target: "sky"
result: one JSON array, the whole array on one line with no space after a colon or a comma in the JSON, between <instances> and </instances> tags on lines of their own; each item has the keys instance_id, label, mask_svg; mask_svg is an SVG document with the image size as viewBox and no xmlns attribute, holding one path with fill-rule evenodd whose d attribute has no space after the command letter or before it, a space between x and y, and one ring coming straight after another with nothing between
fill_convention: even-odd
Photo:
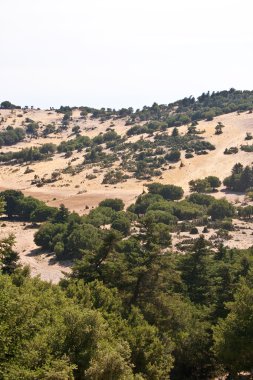
<instances>
[{"instance_id":1,"label":"sky","mask_svg":"<svg viewBox=\"0 0 253 380\"><path fill-rule=\"evenodd\" d=\"M253 25L252 21L253 7L253 0L70 0L0 0L0 101L9 100L16 104L47 108L51 106L57 107L61 105L121 108L128 107L140 108L155 102L165 104L190 95L197 96L206 91L216 91L233 88L253 90Z\"/></svg>"}]
</instances>

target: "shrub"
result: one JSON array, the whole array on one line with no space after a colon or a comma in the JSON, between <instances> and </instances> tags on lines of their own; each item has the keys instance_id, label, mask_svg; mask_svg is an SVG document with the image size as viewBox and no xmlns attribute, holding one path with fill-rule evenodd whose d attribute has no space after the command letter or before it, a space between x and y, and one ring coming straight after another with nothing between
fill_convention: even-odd
<instances>
[{"instance_id":1,"label":"shrub","mask_svg":"<svg viewBox=\"0 0 253 380\"><path fill-rule=\"evenodd\" d=\"M174 162L178 162L180 159L181 155L180 151L176 150L175 150L173 151L172 151L169 153L164 156L166 157L164 157L166 161Z\"/></svg>"},{"instance_id":2,"label":"shrub","mask_svg":"<svg viewBox=\"0 0 253 380\"><path fill-rule=\"evenodd\" d=\"M4 101L0 104L0 108L5 109L19 109L22 107L18 106L17 106L13 104L9 101Z\"/></svg>"},{"instance_id":3,"label":"shrub","mask_svg":"<svg viewBox=\"0 0 253 380\"><path fill-rule=\"evenodd\" d=\"M215 134L218 135L222 134L223 133L222 129L224 128L224 125L220 122L219 121L215 128Z\"/></svg>"},{"instance_id":4,"label":"shrub","mask_svg":"<svg viewBox=\"0 0 253 380\"><path fill-rule=\"evenodd\" d=\"M213 196L205 194L197 193L191 193L187 198L188 201L192 203L194 203L200 205L206 206L210 206L215 199Z\"/></svg>"},{"instance_id":5,"label":"shrub","mask_svg":"<svg viewBox=\"0 0 253 380\"><path fill-rule=\"evenodd\" d=\"M21 141L25 138L25 133L23 129L21 128L19 128L7 127L6 131L0 132L0 146L6 145L7 146L13 145Z\"/></svg>"},{"instance_id":6,"label":"shrub","mask_svg":"<svg viewBox=\"0 0 253 380\"><path fill-rule=\"evenodd\" d=\"M221 182L218 177L214 176L208 176L203 179L191 180L189 183L190 187L190 191L201 193L210 192L212 187L213 192L215 189L221 185Z\"/></svg>"},{"instance_id":7,"label":"shrub","mask_svg":"<svg viewBox=\"0 0 253 380\"><path fill-rule=\"evenodd\" d=\"M120 199L116 198L114 199L106 199L100 202L99 205L100 206L105 207L109 207L113 209L115 211L120 211L124 209L124 202Z\"/></svg>"},{"instance_id":8,"label":"shrub","mask_svg":"<svg viewBox=\"0 0 253 380\"><path fill-rule=\"evenodd\" d=\"M161 195L164 199L169 200L178 200L182 198L184 193L182 188L178 186L172 185L163 185L159 183L152 183L154 184L149 184L147 185L148 189L151 194L157 194Z\"/></svg>"},{"instance_id":9,"label":"shrub","mask_svg":"<svg viewBox=\"0 0 253 380\"><path fill-rule=\"evenodd\" d=\"M106 173L102 182L102 184L115 184L126 181L128 177L128 176L123 173L122 171L118 170L112 170Z\"/></svg>"},{"instance_id":10,"label":"shrub","mask_svg":"<svg viewBox=\"0 0 253 380\"><path fill-rule=\"evenodd\" d=\"M208 214L212 217L213 220L219 219L223 219L227 217L233 217L235 211L233 205L230 203L224 198L223 199L215 200L211 205L208 210Z\"/></svg>"},{"instance_id":11,"label":"shrub","mask_svg":"<svg viewBox=\"0 0 253 380\"><path fill-rule=\"evenodd\" d=\"M198 229L196 227L192 227L190 230L190 234L198 234Z\"/></svg>"},{"instance_id":12,"label":"shrub","mask_svg":"<svg viewBox=\"0 0 253 380\"><path fill-rule=\"evenodd\" d=\"M142 220L142 223L146 225L156 224L158 223L162 223L166 225L172 225L176 224L177 220L177 218L173 215L167 212L158 210L150 210L149 212L148 210Z\"/></svg>"},{"instance_id":13,"label":"shrub","mask_svg":"<svg viewBox=\"0 0 253 380\"><path fill-rule=\"evenodd\" d=\"M249 132L247 132L246 135L245 140L252 140L253 138L252 134Z\"/></svg>"},{"instance_id":14,"label":"shrub","mask_svg":"<svg viewBox=\"0 0 253 380\"><path fill-rule=\"evenodd\" d=\"M253 152L253 145L241 145L241 150L247 152Z\"/></svg>"},{"instance_id":15,"label":"shrub","mask_svg":"<svg viewBox=\"0 0 253 380\"><path fill-rule=\"evenodd\" d=\"M239 151L237 147L230 147L229 149L227 148L225 149L224 154L228 155L231 154L237 154L238 152Z\"/></svg>"},{"instance_id":16,"label":"shrub","mask_svg":"<svg viewBox=\"0 0 253 380\"><path fill-rule=\"evenodd\" d=\"M38 123L34 122L32 122L28 124L26 128L26 132L27 134L32 136L36 136L38 135L38 131L39 127Z\"/></svg>"},{"instance_id":17,"label":"shrub","mask_svg":"<svg viewBox=\"0 0 253 380\"><path fill-rule=\"evenodd\" d=\"M235 191L242 191L242 192L246 191L252 187L253 185L253 168L248 166L244 168L241 164L237 164L233 167L231 176L225 178L223 182L224 185L229 189Z\"/></svg>"}]
</instances>

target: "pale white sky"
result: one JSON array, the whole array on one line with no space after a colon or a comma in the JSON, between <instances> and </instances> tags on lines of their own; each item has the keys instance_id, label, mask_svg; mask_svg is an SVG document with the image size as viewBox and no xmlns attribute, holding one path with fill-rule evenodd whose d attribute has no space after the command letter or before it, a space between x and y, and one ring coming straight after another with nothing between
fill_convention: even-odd
<instances>
[{"instance_id":1,"label":"pale white sky","mask_svg":"<svg viewBox=\"0 0 253 380\"><path fill-rule=\"evenodd\" d=\"M200 95L203 91L228 89L232 87L239 89L253 89L253 0L247 0L21 0L0 0L0 102L7 99L17 104L43 107L65 105L87 105L97 107L121 107L150 105L155 101L159 103L169 103L185 96Z\"/></svg>"}]
</instances>

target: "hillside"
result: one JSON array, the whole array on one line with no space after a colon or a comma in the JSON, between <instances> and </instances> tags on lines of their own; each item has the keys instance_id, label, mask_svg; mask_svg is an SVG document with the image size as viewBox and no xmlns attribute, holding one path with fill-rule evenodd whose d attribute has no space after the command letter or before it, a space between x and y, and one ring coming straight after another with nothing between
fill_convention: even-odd
<instances>
[{"instance_id":1,"label":"hillside","mask_svg":"<svg viewBox=\"0 0 253 380\"><path fill-rule=\"evenodd\" d=\"M0 111L0 283L1 344L0 378L12 379L107 380L172 380L237 378L238 373L252 378L252 357L253 191L253 93L232 90L219 93L203 94L197 99L190 97L168 105L155 105L141 109L99 110L86 107L64 107L46 110L18 107L3 101Z\"/></svg>"},{"instance_id":2,"label":"hillside","mask_svg":"<svg viewBox=\"0 0 253 380\"><path fill-rule=\"evenodd\" d=\"M177 126L179 138L189 138L182 150L179 146L181 157L175 162L160 160L155 163L159 174L154 176L154 169L144 172L138 177L133 169L129 170L144 152L142 163L150 157L156 159L164 155L174 149L172 142L168 149L162 138L172 136L173 126L164 128L164 121L175 107L179 108L183 100L167 107L160 106L159 121L153 120L153 131L146 133L129 134L136 124L140 130L151 121L139 120L151 117L157 120L157 115L151 112L155 107L131 114L131 119L138 118L138 124L129 123L129 115L120 115L114 110L107 115L92 109L84 110L80 108L55 110L19 109L0 109L0 132L4 133L8 127L20 128L26 132L29 125L35 126L33 133L25 133L23 140L15 144L3 145L0 152L3 156L11 152L22 152L26 150L40 148L47 144L54 144L56 150L37 161L28 161L12 160L0 163L0 190L11 189L21 190L24 194L33 196L45 202L50 206L58 206L62 203L71 210L84 215L106 198L121 198L127 207L131 205L143 191L147 191L145 185L152 182L177 185L183 187L186 197L189 193L189 181L212 175L219 177L221 181L229 175L234 164L239 162L246 166L252 164L252 153L241 150L240 146L246 144L250 145L251 141L245 141L245 135L253 133L253 114L249 112L234 112L216 116L210 121L200 120L195 127L194 133L189 136L189 124ZM9 231L18 236L18 249L23 263L30 263L33 274L40 274L43 278L58 281L61 276L62 268L53 262L49 265L50 257L30 254L36 247L33 242L33 231L25 229L18 221L15 225L10 224ZM91 148L85 146L74 150L71 145L59 153L56 148L68 142L74 142L86 135L90 140L95 139L94 147L100 146L105 155L113 155L113 159L108 161L106 156L87 163L84 157ZM195 138L210 144L216 148L203 154L193 153L192 158L186 158L187 144L194 142ZM236 232L231 240L224 243L232 247L247 247L251 245L250 227L248 238L240 236L240 232ZM222 185L213 195L217 198L225 197L234 203L244 202L244 195L225 191ZM103 183L105 176L113 170L119 170L122 174L120 178L113 183ZM107 142L95 141L101 136L107 135L113 130L112 140ZM238 147L238 154L224 154L225 148ZM215 128L220 121L224 126L220 135L215 134ZM157 151L164 143L163 155ZM125 157L130 158L131 165L126 163ZM7 230L3 230L1 235L6 234ZM122 176L127 175L128 179L123 179ZM175 235L174 245L178 241ZM68 116L64 125L64 117ZM179 115L186 111L180 110Z\"/></svg>"},{"instance_id":3,"label":"hillside","mask_svg":"<svg viewBox=\"0 0 253 380\"><path fill-rule=\"evenodd\" d=\"M117 156L108 161L98 158L98 162L84 163L84 154L87 148L80 151L74 150L69 157L64 153L53 153L50 158L36 162L7 162L1 164L0 173L0 189L12 188L19 189L28 195L33 195L51 205L57 205L64 203L67 207L80 213L86 212L86 206L90 208L97 205L104 198L119 197L123 199L126 205L130 205L143 190L143 186L150 180L181 185L188 194L188 182L193 179L201 178L207 175L216 175L222 180L229 174L233 165L237 162L247 165L252 163L251 154L240 150L240 146L251 142L245 142L246 133L252 133L253 127L253 117L251 113L244 112L240 114L232 113L216 117L211 121L200 121L196 129L204 133L196 136L215 146L215 150L209 151L207 155L196 155L192 158L186 159L184 149L178 162L167 162L159 166L158 161L158 169L161 174L157 176L143 175L138 178L126 167L122 167L122 151L106 148L106 144L100 144L106 154ZM77 126L81 129L79 135L93 138L107 132L109 128L113 130L123 139L125 145L141 142L139 146L133 148L133 159L136 160L137 153L152 150L152 143L156 137L163 135L164 131L128 136L127 132L132 127L126 124L126 118L113 118L102 122L98 119L92 118L90 114L84 119L80 116L81 110L74 110L66 128L56 133L51 133L44 137L43 133L47 125L54 125L56 129L62 126L62 114L54 111L28 110L1 110L1 131L9 125L16 128L24 126L24 119L29 119L39 124L38 137L30 136L15 145L2 147L1 152L17 152L27 148L40 147L44 144L52 143L57 146L64 141L75 140L76 136L72 131L73 127ZM110 184L102 184L105 174L113 169L119 169L123 174L127 174L129 179ZM42 187L32 183L36 174L40 178L49 179L56 172L60 173L56 181L52 183L44 183ZM221 121L225 127L222 135L215 135L215 126ZM235 147L239 148L238 154L224 155L225 148ZM180 136L185 136L187 132L187 126L183 125L177 128ZM167 128L164 133L171 135L173 128ZM129 154L128 146L123 153ZM31 172L27 173L28 165ZM216 195L223 196L223 192ZM159 139L156 148L160 144Z\"/></svg>"}]
</instances>

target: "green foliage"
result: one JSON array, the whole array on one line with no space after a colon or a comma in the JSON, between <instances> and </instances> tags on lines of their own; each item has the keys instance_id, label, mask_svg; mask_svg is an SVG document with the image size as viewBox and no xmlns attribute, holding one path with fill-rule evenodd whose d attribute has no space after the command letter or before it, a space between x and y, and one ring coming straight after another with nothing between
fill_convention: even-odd
<instances>
[{"instance_id":1,"label":"green foliage","mask_svg":"<svg viewBox=\"0 0 253 380\"><path fill-rule=\"evenodd\" d=\"M32 136L36 136L38 135L38 131L39 127L38 123L34 122L29 123L26 127L26 132L27 134Z\"/></svg>"},{"instance_id":2,"label":"green foliage","mask_svg":"<svg viewBox=\"0 0 253 380\"><path fill-rule=\"evenodd\" d=\"M166 154L164 158L166 158L164 159L170 162L178 162L180 159L181 155L180 151L176 150L172 151L170 153Z\"/></svg>"},{"instance_id":3,"label":"green foliage","mask_svg":"<svg viewBox=\"0 0 253 380\"><path fill-rule=\"evenodd\" d=\"M208 192L215 191L215 189L221 186L221 182L218 177L214 176L208 176L203 179L191 180L189 183L191 192L204 193Z\"/></svg>"},{"instance_id":4,"label":"green foliage","mask_svg":"<svg viewBox=\"0 0 253 380\"><path fill-rule=\"evenodd\" d=\"M189 220L196 219L202 217L205 213L205 209L200 205L189 202L187 200L183 200L183 201L171 203L172 211L173 215L174 215L180 220Z\"/></svg>"},{"instance_id":5,"label":"green foliage","mask_svg":"<svg viewBox=\"0 0 253 380\"><path fill-rule=\"evenodd\" d=\"M168 126L166 123L162 122L152 121L142 126L138 125L136 125L132 127L129 129L128 130L126 134L129 136L137 135L145 133L152 133L156 131L158 131L165 130Z\"/></svg>"},{"instance_id":6,"label":"green foliage","mask_svg":"<svg viewBox=\"0 0 253 380\"><path fill-rule=\"evenodd\" d=\"M24 162L28 163L29 162L45 160L52 156L52 154L56 151L56 147L54 144L50 143L45 143L47 144L44 144L38 148L32 148L34 147L21 149L20 151L14 152L1 153L0 156L0 161L5 162L11 162L11 161L20 163Z\"/></svg>"},{"instance_id":7,"label":"green foliage","mask_svg":"<svg viewBox=\"0 0 253 380\"><path fill-rule=\"evenodd\" d=\"M181 187L173 185L164 185L157 183L147 184L148 189L151 194L156 194L161 195L164 199L169 200L178 200L182 198L183 196L183 190Z\"/></svg>"},{"instance_id":8,"label":"green foliage","mask_svg":"<svg viewBox=\"0 0 253 380\"><path fill-rule=\"evenodd\" d=\"M213 191L217 188L221 186L221 182L218 177L214 176L210 176L206 177L206 179L208 182L210 186L213 190Z\"/></svg>"},{"instance_id":9,"label":"green foliage","mask_svg":"<svg viewBox=\"0 0 253 380\"><path fill-rule=\"evenodd\" d=\"M80 150L86 147L90 146L91 142L89 137L87 136L79 136L74 139L69 140L61 142L59 146L58 145L57 150L59 153L72 151L76 150Z\"/></svg>"},{"instance_id":10,"label":"green foliage","mask_svg":"<svg viewBox=\"0 0 253 380\"><path fill-rule=\"evenodd\" d=\"M109 199L107 198L99 203L99 206L105 207L109 207L113 209L115 211L122 211L124 208L124 204L122 200L117 198L113 199Z\"/></svg>"},{"instance_id":11,"label":"green foliage","mask_svg":"<svg viewBox=\"0 0 253 380\"><path fill-rule=\"evenodd\" d=\"M227 307L229 312L226 318L222 320L219 320L218 324L214 327L214 350L220 361L229 371L233 375L237 375L238 372L247 371L252 371L253 353L253 328L252 324L253 302L253 290L243 280L239 288L235 294L234 301L227 304Z\"/></svg>"},{"instance_id":12,"label":"green foliage","mask_svg":"<svg viewBox=\"0 0 253 380\"><path fill-rule=\"evenodd\" d=\"M210 206L213 202L216 199L210 195L198 193L193 193L189 195L187 199L188 199L189 202L204 206Z\"/></svg>"},{"instance_id":13,"label":"green foliage","mask_svg":"<svg viewBox=\"0 0 253 380\"><path fill-rule=\"evenodd\" d=\"M109 170L104 176L102 183L105 184L115 184L123 182L128 178L128 176L124 174L121 170Z\"/></svg>"},{"instance_id":14,"label":"green foliage","mask_svg":"<svg viewBox=\"0 0 253 380\"><path fill-rule=\"evenodd\" d=\"M203 94L196 99L192 97L182 99L174 103L166 105L154 105L150 107L144 106L142 110L138 110L130 116L131 123L134 123L138 120L151 120L162 121L166 120L168 127L174 127L205 119L209 121L213 119L213 117L226 113L238 111L244 111L252 109L253 101L253 93L250 91L238 91L234 89L230 89L229 91L214 92L212 93L208 92Z\"/></svg>"},{"instance_id":15,"label":"green foliage","mask_svg":"<svg viewBox=\"0 0 253 380\"><path fill-rule=\"evenodd\" d=\"M196 242L193 247L192 253L187 255L181 261L180 268L182 272L182 280L186 283L189 296L191 300L195 303L200 304L204 304L208 305L210 301L210 293L212 284L211 281L211 274L209 271L209 259L206 240L205 242L203 235Z\"/></svg>"},{"instance_id":16,"label":"green foliage","mask_svg":"<svg viewBox=\"0 0 253 380\"><path fill-rule=\"evenodd\" d=\"M253 152L253 145L241 145L241 147L240 147L242 151L249 152Z\"/></svg>"},{"instance_id":17,"label":"green foliage","mask_svg":"<svg viewBox=\"0 0 253 380\"><path fill-rule=\"evenodd\" d=\"M9 101L3 101L2 103L1 101L0 108L5 109L19 109L22 107L18 106L17 106L13 104Z\"/></svg>"},{"instance_id":18,"label":"green foliage","mask_svg":"<svg viewBox=\"0 0 253 380\"><path fill-rule=\"evenodd\" d=\"M15 239L14 235L9 235L8 237L0 240L0 269L1 273L5 274L9 274L13 273L18 266L18 260L19 258L17 252L13 251L13 247L15 243Z\"/></svg>"},{"instance_id":19,"label":"green foliage","mask_svg":"<svg viewBox=\"0 0 253 380\"><path fill-rule=\"evenodd\" d=\"M11 279L4 276L0 276L1 339L1 358L0 371L1 377L8 379L20 378L35 379L57 379L61 380L74 379L116 379L120 380L129 379L134 379L132 365L130 361L131 353L128 342L123 337L118 339L113 333L113 329L98 310L92 310L92 304L88 301L84 307L76 304L61 291L59 287L54 287L49 284L43 283L36 279L32 280L24 278L21 286L16 286ZM156 333L154 332L152 341L155 341ZM87 295L89 289L84 289Z\"/></svg>"},{"instance_id":20,"label":"green foliage","mask_svg":"<svg viewBox=\"0 0 253 380\"><path fill-rule=\"evenodd\" d=\"M220 122L219 121L215 128L215 134L218 135L222 134L223 133L222 129L226 126L222 125L224 124Z\"/></svg>"},{"instance_id":21,"label":"green foliage","mask_svg":"<svg viewBox=\"0 0 253 380\"><path fill-rule=\"evenodd\" d=\"M4 207L4 211L9 218L15 217L21 220L38 222L42 222L47 220L55 215L57 210L55 208L47 206L44 202L38 200L30 196L25 198L21 191L11 190L7 190L0 193L0 197L5 201Z\"/></svg>"},{"instance_id":22,"label":"green foliage","mask_svg":"<svg viewBox=\"0 0 253 380\"><path fill-rule=\"evenodd\" d=\"M43 136L47 136L52 133L56 132L56 128L54 124L47 124L43 131Z\"/></svg>"},{"instance_id":23,"label":"green foliage","mask_svg":"<svg viewBox=\"0 0 253 380\"><path fill-rule=\"evenodd\" d=\"M249 206L241 207L237 209L239 217L245 218L246 219L250 219L253 215L253 206L249 205L247 205Z\"/></svg>"},{"instance_id":24,"label":"green foliage","mask_svg":"<svg viewBox=\"0 0 253 380\"><path fill-rule=\"evenodd\" d=\"M228 155L233 154L237 154L239 150L238 149L237 147L230 147L229 149L227 148L225 149L224 154Z\"/></svg>"},{"instance_id":25,"label":"green foliage","mask_svg":"<svg viewBox=\"0 0 253 380\"><path fill-rule=\"evenodd\" d=\"M24 197L23 193L21 191L13 190L7 190L0 193L1 199L3 199L5 203L5 212L10 219L13 215L15 215L19 212L18 209L19 204L20 200Z\"/></svg>"},{"instance_id":26,"label":"green foliage","mask_svg":"<svg viewBox=\"0 0 253 380\"><path fill-rule=\"evenodd\" d=\"M145 225L149 225L153 224L162 223L166 225L171 225L176 224L177 220L177 218L171 214L166 211L156 210L148 210L142 220L142 223Z\"/></svg>"},{"instance_id":27,"label":"green foliage","mask_svg":"<svg viewBox=\"0 0 253 380\"><path fill-rule=\"evenodd\" d=\"M3 198L0 197L0 216L4 213L6 205L6 204Z\"/></svg>"},{"instance_id":28,"label":"green foliage","mask_svg":"<svg viewBox=\"0 0 253 380\"><path fill-rule=\"evenodd\" d=\"M215 200L211 205L208 210L209 215L211 216L213 220L218 219L223 219L229 217L233 217L235 212L235 210L232 204L228 202L224 197L223 199Z\"/></svg>"},{"instance_id":29,"label":"green foliage","mask_svg":"<svg viewBox=\"0 0 253 380\"><path fill-rule=\"evenodd\" d=\"M93 251L99 248L102 242L101 238L101 234L97 228L89 224L82 224L75 227L69 235L69 227L66 231L66 234L62 237L63 243L65 248L63 254L69 258L80 258L82 251ZM61 241L60 236L58 241Z\"/></svg>"},{"instance_id":30,"label":"green foliage","mask_svg":"<svg viewBox=\"0 0 253 380\"><path fill-rule=\"evenodd\" d=\"M174 127L176 128L173 128L172 135L173 137L177 137L179 134L178 128Z\"/></svg>"},{"instance_id":31,"label":"green foliage","mask_svg":"<svg viewBox=\"0 0 253 380\"><path fill-rule=\"evenodd\" d=\"M131 205L129 209L128 210L135 213L139 215L141 214L145 214L145 213L149 207L151 205L157 202L160 202L164 200L162 196L158 194L147 193L149 194L144 194L139 196L136 201L135 205Z\"/></svg>"},{"instance_id":32,"label":"green foliage","mask_svg":"<svg viewBox=\"0 0 253 380\"><path fill-rule=\"evenodd\" d=\"M120 232L125 236L129 235L130 232L131 222L125 215L119 215L121 216L116 216L113 220L112 225L111 223L111 228L112 228Z\"/></svg>"},{"instance_id":33,"label":"green foliage","mask_svg":"<svg viewBox=\"0 0 253 380\"><path fill-rule=\"evenodd\" d=\"M231 176L225 178L223 182L224 185L229 189L235 191L245 192L246 191L253 186L253 168L248 166L243 167L242 165L238 163L238 164L234 165Z\"/></svg>"},{"instance_id":34,"label":"green foliage","mask_svg":"<svg viewBox=\"0 0 253 380\"><path fill-rule=\"evenodd\" d=\"M214 246L202 236L192 236L184 254L171 253L171 231L179 232L182 224L177 220L190 221L184 223L197 232L209 213L213 220L208 222L210 226L226 232L233 228L231 218L235 210L225 199L217 200L210 195L195 193L183 200L175 201L169 199L168 192L176 189L157 183L149 184L149 192L138 197L135 204L130 206L127 212L123 211L124 203L117 199L104 200L87 215L80 216L61 205L59 209L46 210L31 197L24 197L22 193L10 190L1 194L9 208L10 215L31 218L51 212L47 222L42 224L35 235L35 243L44 249L53 252L58 259L75 258L72 274L61 281L60 286L43 283L37 278L30 280L26 269L22 270L16 266L16 256L13 252L13 237L0 246L0 255L6 258L2 271L10 275L0 275L0 347L0 377L10 379L14 378L41 379L48 378L84 380L88 379L153 380L167 379L178 380L215 378L222 365L235 375L239 371L247 371L252 360L245 347L252 348L245 338L251 334L250 317L252 300L247 295L241 309L245 312L245 323L237 314L241 306L236 306L236 323L230 324L230 315L235 312L230 306L237 289L243 277L251 290L253 265L252 249L244 250L229 249L222 246ZM248 217L249 208L238 209L239 217ZM239 340L239 360L234 359L234 347ZM235 326L241 324L238 341ZM244 169L238 165L233 170L237 173Z\"/></svg>"},{"instance_id":35,"label":"green foliage","mask_svg":"<svg viewBox=\"0 0 253 380\"><path fill-rule=\"evenodd\" d=\"M5 131L0 132L0 146L4 146L4 145L8 146L13 145L21 141L25 138L25 133L23 129L21 128L14 128L10 126L8 127L7 127Z\"/></svg>"},{"instance_id":36,"label":"green foliage","mask_svg":"<svg viewBox=\"0 0 253 380\"><path fill-rule=\"evenodd\" d=\"M39 230L35 233L34 238L35 243L45 249L49 249L50 250L54 249L54 243L57 244L57 241L55 242L56 239L60 239L63 237L64 233L66 230L66 224L56 223L53 224L48 222L48 223L42 225Z\"/></svg>"},{"instance_id":37,"label":"green foliage","mask_svg":"<svg viewBox=\"0 0 253 380\"><path fill-rule=\"evenodd\" d=\"M152 222L148 227L147 233L149 234L150 238L151 241L155 244L163 248L167 248L171 246L172 242L171 234L171 230L170 226L171 222L167 223L169 224L158 222Z\"/></svg>"}]
</instances>

